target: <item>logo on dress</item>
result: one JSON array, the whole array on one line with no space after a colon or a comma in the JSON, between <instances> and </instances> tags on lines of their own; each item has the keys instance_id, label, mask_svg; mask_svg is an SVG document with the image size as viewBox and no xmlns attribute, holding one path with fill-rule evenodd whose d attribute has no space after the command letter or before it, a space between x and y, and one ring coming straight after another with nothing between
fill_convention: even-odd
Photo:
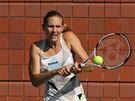
<instances>
[{"instance_id":1,"label":"logo on dress","mask_svg":"<svg viewBox=\"0 0 135 101\"><path fill-rule=\"evenodd\" d=\"M62 67L62 64L59 63L57 59L58 58L53 57L51 58L50 58L48 62L48 66L49 68L47 69L52 70L57 69Z\"/></svg>"}]
</instances>

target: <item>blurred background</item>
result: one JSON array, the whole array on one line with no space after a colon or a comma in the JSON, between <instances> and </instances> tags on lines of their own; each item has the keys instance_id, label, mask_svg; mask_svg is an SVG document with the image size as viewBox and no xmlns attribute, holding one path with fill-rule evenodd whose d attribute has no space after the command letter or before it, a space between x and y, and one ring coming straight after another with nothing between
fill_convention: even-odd
<instances>
[{"instance_id":1,"label":"blurred background","mask_svg":"<svg viewBox=\"0 0 135 101\"><path fill-rule=\"evenodd\" d=\"M39 87L37 88L33 87L29 79L28 66L30 45L35 41L41 39L45 37L44 33L42 29L42 19L45 14L50 10L56 10L60 12L63 16L66 24L71 27L71 28L76 34L79 38L84 48L89 52L91 52L100 37L111 32L121 32L125 34L129 39L131 43L132 47L132 55L130 59L122 69L116 70L105 70L97 68L93 72L87 73L82 72L82 73L78 75L84 87L86 95L89 101L135 101L135 0L0 0L0 101L42 101L42 97L44 93L44 86Z\"/></svg>"}]
</instances>

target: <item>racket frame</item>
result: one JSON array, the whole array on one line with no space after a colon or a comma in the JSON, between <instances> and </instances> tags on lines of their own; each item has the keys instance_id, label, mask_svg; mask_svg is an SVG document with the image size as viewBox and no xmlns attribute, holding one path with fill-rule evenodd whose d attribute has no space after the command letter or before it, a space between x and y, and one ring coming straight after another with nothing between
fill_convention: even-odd
<instances>
[{"instance_id":1,"label":"racket frame","mask_svg":"<svg viewBox=\"0 0 135 101\"><path fill-rule=\"evenodd\" d=\"M117 69L121 67L123 66L121 65L123 65L128 61L130 57L132 52L131 47L130 41L128 40L127 36L121 33L112 33L108 34L104 36L100 39L96 45L96 46L92 52L85 61L83 61L80 65L82 68L86 66L90 66L99 67L110 70ZM112 67L106 67L102 65L98 65L93 63L91 64L86 64L87 61L93 57L97 56L96 53L97 48L102 40L106 39L108 37L112 35L120 35L121 36L126 40L129 50L127 57L123 62L116 66Z\"/></svg>"}]
</instances>

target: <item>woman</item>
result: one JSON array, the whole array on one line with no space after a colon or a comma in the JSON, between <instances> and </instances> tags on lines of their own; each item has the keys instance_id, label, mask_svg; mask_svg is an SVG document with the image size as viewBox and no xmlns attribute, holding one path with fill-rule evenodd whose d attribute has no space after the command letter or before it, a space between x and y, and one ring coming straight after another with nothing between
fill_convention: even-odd
<instances>
[{"instance_id":1,"label":"woman","mask_svg":"<svg viewBox=\"0 0 135 101\"><path fill-rule=\"evenodd\" d=\"M43 22L44 20L43 28L46 33L46 39L38 41L33 43L30 50L30 51L29 72L31 81L34 86L37 87L45 83L46 85L46 89L44 99L44 101L78 101L83 100L81 101L86 101L86 100L82 86L77 78L76 74L80 73L81 72L81 68L79 68L79 63L75 62L74 55L75 54L79 56L81 60L82 61L86 59L88 57L86 53L82 47L79 40L76 35L72 32L67 30L67 27L64 27L64 23L62 15L56 11L50 11L45 16Z\"/></svg>"}]
</instances>

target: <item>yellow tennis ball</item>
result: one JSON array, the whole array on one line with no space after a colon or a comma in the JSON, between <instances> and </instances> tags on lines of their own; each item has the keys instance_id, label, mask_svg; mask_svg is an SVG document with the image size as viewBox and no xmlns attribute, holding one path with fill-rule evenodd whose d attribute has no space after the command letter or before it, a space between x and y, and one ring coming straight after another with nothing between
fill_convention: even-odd
<instances>
[{"instance_id":1,"label":"yellow tennis ball","mask_svg":"<svg viewBox=\"0 0 135 101\"><path fill-rule=\"evenodd\" d=\"M102 57L100 56L95 56L93 60L94 63L98 65L99 65L103 64L103 60L104 61Z\"/></svg>"}]
</instances>

